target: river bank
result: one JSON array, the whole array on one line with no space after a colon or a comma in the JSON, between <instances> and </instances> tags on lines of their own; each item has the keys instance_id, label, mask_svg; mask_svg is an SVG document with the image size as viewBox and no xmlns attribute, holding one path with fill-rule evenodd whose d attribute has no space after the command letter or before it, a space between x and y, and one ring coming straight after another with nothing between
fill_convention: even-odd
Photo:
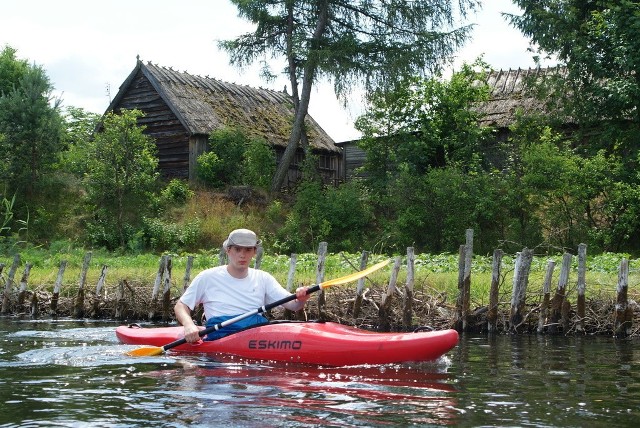
<instances>
[{"instance_id":1,"label":"river bank","mask_svg":"<svg viewBox=\"0 0 640 428\"><path fill-rule=\"evenodd\" d=\"M149 266L149 259L158 264L158 256L146 257L146 267L115 259L110 260L88 257L85 252L84 262L89 261L84 272L76 254L62 279L51 261L35 263L10 259L15 264L14 277L8 287L10 273L6 262L0 277L7 303L5 315L36 318L59 317L110 319L126 322L155 321L174 323L172 308L191 278L201 270L223 262L216 254L193 256L169 256L170 265L155 269ZM513 317L513 288L516 260L506 255L501 259L499 277L495 287L496 296L490 299L495 280L490 257L474 256L469 277L470 296L463 331L484 333L490 330L501 333L533 333L613 335L619 333L615 315L620 305L616 291L619 284L618 274L612 268L617 260L626 260L623 256L602 255L590 258L587 263L584 315L580 317L577 305L577 262L572 266L562 290L564 303L557 318L551 319L551 306L558 289L544 290L549 263L562 262L562 257L533 257L528 275L528 284L516 326ZM363 283L331 287L322 295L311 299L304 314L289 314L275 309L268 315L273 319L285 319L293 316L332 321L367 329L383 331L404 331L420 328L455 328L461 331L460 318L460 257L453 255L415 255L410 290L408 257L396 257L397 271L392 267L371 275ZM260 268L273 273L282 284L292 289L300 285L311 285L317 276L318 255L297 255L292 273L292 257L263 255ZM638 288L640 271L637 259L629 262L625 335L637 336L640 314ZM324 264L324 278L330 279L357 271L362 255L328 254ZM550 283L560 282L562 274L551 272ZM369 255L370 264L385 258L380 255Z\"/></svg>"}]
</instances>

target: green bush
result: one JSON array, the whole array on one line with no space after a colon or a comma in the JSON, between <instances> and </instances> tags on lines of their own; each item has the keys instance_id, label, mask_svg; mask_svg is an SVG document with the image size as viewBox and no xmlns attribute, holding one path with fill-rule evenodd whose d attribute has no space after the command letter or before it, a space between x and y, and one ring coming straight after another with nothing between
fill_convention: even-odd
<instances>
[{"instance_id":1,"label":"green bush","mask_svg":"<svg viewBox=\"0 0 640 428\"><path fill-rule=\"evenodd\" d=\"M172 222L168 222L155 218L145 218L144 225L144 236L146 244L152 251L162 252L169 251L176 252L190 250L195 250L200 234L200 222L197 218L184 224L179 224Z\"/></svg>"},{"instance_id":2,"label":"green bush","mask_svg":"<svg viewBox=\"0 0 640 428\"><path fill-rule=\"evenodd\" d=\"M242 172L244 178L245 184L262 189L268 190L271 184L272 178L276 170L276 155L274 150L263 140L251 140L248 145L243 157Z\"/></svg>"},{"instance_id":3,"label":"green bush","mask_svg":"<svg viewBox=\"0 0 640 428\"><path fill-rule=\"evenodd\" d=\"M197 157L197 167L196 174L203 184L216 188L224 187L224 177L222 173L223 169L223 165L217 154L213 152L206 152Z\"/></svg>"},{"instance_id":4,"label":"green bush","mask_svg":"<svg viewBox=\"0 0 640 428\"><path fill-rule=\"evenodd\" d=\"M171 205L178 204L183 204L194 195L194 192L190 189L188 184L186 181L178 179L172 179L167 185L161 192L161 197L163 202Z\"/></svg>"}]
</instances>

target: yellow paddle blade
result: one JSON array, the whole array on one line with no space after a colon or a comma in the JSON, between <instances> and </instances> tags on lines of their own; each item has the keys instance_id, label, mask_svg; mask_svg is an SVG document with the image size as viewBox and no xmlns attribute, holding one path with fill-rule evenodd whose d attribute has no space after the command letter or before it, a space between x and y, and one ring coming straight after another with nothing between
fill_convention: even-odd
<instances>
[{"instance_id":1,"label":"yellow paddle blade","mask_svg":"<svg viewBox=\"0 0 640 428\"><path fill-rule=\"evenodd\" d=\"M137 357L146 356L153 356L160 355L164 353L164 349L161 347L141 347L143 348L138 348L134 350L127 352L126 355L131 356Z\"/></svg>"},{"instance_id":2,"label":"yellow paddle blade","mask_svg":"<svg viewBox=\"0 0 640 428\"><path fill-rule=\"evenodd\" d=\"M374 265L368 268L358 272L342 277L331 280L326 281L319 284L321 288L325 288L334 285L344 284L350 282L351 282L366 276L379 269L387 265L390 260L385 260Z\"/></svg>"}]
</instances>

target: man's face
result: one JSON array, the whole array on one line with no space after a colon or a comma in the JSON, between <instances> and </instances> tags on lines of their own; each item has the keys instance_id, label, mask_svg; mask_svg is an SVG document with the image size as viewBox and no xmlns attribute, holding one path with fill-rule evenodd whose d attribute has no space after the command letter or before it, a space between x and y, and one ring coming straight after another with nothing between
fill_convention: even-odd
<instances>
[{"instance_id":1,"label":"man's face","mask_svg":"<svg viewBox=\"0 0 640 428\"><path fill-rule=\"evenodd\" d=\"M251 260L256 254L256 247L249 247L229 246L226 251L229 259L230 265L237 269L241 269L248 268Z\"/></svg>"}]
</instances>

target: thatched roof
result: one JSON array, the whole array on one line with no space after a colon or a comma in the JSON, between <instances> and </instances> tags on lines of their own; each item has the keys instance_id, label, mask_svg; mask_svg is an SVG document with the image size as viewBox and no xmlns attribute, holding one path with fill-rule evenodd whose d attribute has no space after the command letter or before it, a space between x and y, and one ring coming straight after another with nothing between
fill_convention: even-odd
<instances>
[{"instance_id":1,"label":"thatched roof","mask_svg":"<svg viewBox=\"0 0 640 428\"><path fill-rule=\"evenodd\" d=\"M207 134L226 125L243 129L249 135L263 138L272 145L286 147L292 127L294 110L292 97L287 93L224 82L213 78L192 75L138 60L136 67L122 85L108 110L119 103L118 97L124 96L128 88L140 73L144 75L178 119L190 135ZM307 116L307 129L309 136L309 143L312 148L334 152L340 151L333 140L312 117Z\"/></svg>"},{"instance_id":2,"label":"thatched roof","mask_svg":"<svg viewBox=\"0 0 640 428\"><path fill-rule=\"evenodd\" d=\"M486 75L485 83L491 88L490 101L479 104L478 110L484 115L479 124L487 126L506 127L515 122L517 111L527 114L545 113L546 109L545 102L535 98L529 87L530 84L552 74L564 73L561 67L551 67L549 68L542 68L493 71Z\"/></svg>"}]
</instances>

